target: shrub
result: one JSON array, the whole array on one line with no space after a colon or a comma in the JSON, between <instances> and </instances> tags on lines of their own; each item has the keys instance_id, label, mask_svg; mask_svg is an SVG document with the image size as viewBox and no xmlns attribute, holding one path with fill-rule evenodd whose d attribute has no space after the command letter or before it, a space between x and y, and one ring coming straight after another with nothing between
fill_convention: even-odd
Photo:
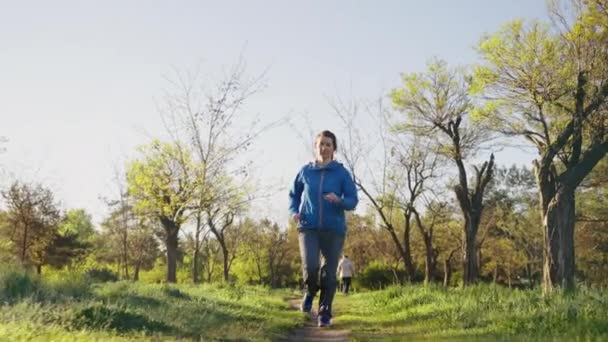
<instances>
[{"instance_id":1,"label":"shrub","mask_svg":"<svg viewBox=\"0 0 608 342\"><path fill-rule=\"evenodd\" d=\"M355 287L371 289L381 289L396 283L395 276L393 272L389 266L376 262L372 262L354 278L354 283ZM400 270L396 273L400 280L404 278L404 271Z\"/></svg>"},{"instance_id":2,"label":"shrub","mask_svg":"<svg viewBox=\"0 0 608 342\"><path fill-rule=\"evenodd\" d=\"M4 302L13 303L26 297L30 297L39 291L41 286L39 279L35 276L31 275L24 271L20 271L8 268L0 270L0 299Z\"/></svg>"},{"instance_id":3,"label":"shrub","mask_svg":"<svg viewBox=\"0 0 608 342\"><path fill-rule=\"evenodd\" d=\"M88 270L87 270L85 274L87 278L94 282L113 282L118 281L118 276L108 268L93 268Z\"/></svg>"}]
</instances>

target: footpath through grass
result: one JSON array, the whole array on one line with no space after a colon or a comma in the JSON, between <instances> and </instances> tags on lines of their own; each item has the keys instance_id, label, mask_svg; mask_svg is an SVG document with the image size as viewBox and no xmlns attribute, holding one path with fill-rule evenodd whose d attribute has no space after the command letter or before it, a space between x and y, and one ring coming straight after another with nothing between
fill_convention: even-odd
<instances>
[{"instance_id":1,"label":"footpath through grass","mask_svg":"<svg viewBox=\"0 0 608 342\"><path fill-rule=\"evenodd\" d=\"M79 278L42 281L19 272L2 272L0 276L0 302L4 304L0 310L0 341L99 341L166 340L173 341L177 339L192 340L272 340L286 336L293 328L304 323L303 313L287 310L285 298L293 296L293 292L288 290L270 290L259 287L249 287L210 285L186 285L172 286L157 284L142 284L126 282L91 284Z\"/></svg>"},{"instance_id":2,"label":"footpath through grass","mask_svg":"<svg viewBox=\"0 0 608 342\"><path fill-rule=\"evenodd\" d=\"M292 330L306 322L304 314L288 308L287 299L299 295L290 290L271 290L259 287L222 285L170 285L123 282L94 284L82 277L58 275L54 278L42 280L18 271L0 270L0 341L75 341L236 340L271 341L286 337ZM580 289L575 295L567 296L558 293L544 298L539 290L513 290L493 285L479 285L465 289L415 286L393 287L380 291L360 293L347 296L337 294L335 306L336 316L333 329L351 330L349 340L358 341L395 340L472 340L529 341L546 340L583 341L608 340L608 296L606 290Z\"/></svg>"},{"instance_id":3,"label":"footpath through grass","mask_svg":"<svg viewBox=\"0 0 608 342\"><path fill-rule=\"evenodd\" d=\"M593 290L582 288L574 295L568 296L558 293L544 298L539 290L518 290L490 285L478 285L467 288L451 288L411 286L393 287L380 291L361 293L348 296L337 294L335 309L338 314L335 320L335 329L351 329L351 340L356 341L379 340L433 340L492 341L496 340L503 341L608 341L608 296L606 290Z\"/></svg>"}]
</instances>

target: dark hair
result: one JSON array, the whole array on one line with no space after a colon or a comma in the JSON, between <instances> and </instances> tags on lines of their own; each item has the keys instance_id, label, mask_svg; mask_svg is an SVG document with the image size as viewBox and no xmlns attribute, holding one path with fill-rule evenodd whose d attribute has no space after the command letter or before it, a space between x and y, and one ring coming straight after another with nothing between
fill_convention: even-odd
<instances>
[{"instance_id":1,"label":"dark hair","mask_svg":"<svg viewBox=\"0 0 608 342\"><path fill-rule=\"evenodd\" d=\"M334 149L336 152L338 148L337 144L337 140L335 134L328 130L324 130L318 134L315 139L315 142L322 137L326 137L331 139L334 147Z\"/></svg>"}]
</instances>

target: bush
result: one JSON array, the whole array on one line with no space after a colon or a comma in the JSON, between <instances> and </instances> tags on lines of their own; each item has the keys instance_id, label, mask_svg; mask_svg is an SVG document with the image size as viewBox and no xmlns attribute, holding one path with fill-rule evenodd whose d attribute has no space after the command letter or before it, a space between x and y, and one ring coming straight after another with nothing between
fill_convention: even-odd
<instances>
[{"instance_id":1,"label":"bush","mask_svg":"<svg viewBox=\"0 0 608 342\"><path fill-rule=\"evenodd\" d=\"M29 297L39 292L41 285L39 279L35 276L33 276L24 271L18 271L9 268L0 270L0 300L4 302L13 303L24 298Z\"/></svg>"},{"instance_id":2,"label":"bush","mask_svg":"<svg viewBox=\"0 0 608 342\"><path fill-rule=\"evenodd\" d=\"M376 262L372 262L354 278L355 287L371 289L381 289L396 283L395 276L393 272L389 266ZM400 280L404 278L404 271L398 269L397 274Z\"/></svg>"},{"instance_id":3,"label":"bush","mask_svg":"<svg viewBox=\"0 0 608 342\"><path fill-rule=\"evenodd\" d=\"M85 274L87 278L91 280L93 282L114 282L118 281L118 276L108 268L94 268L87 270Z\"/></svg>"}]
</instances>

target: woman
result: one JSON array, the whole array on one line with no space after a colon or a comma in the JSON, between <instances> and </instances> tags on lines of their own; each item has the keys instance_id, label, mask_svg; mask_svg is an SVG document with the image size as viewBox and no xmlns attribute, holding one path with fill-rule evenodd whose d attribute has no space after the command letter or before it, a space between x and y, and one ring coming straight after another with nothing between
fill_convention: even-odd
<instances>
[{"instance_id":1,"label":"woman","mask_svg":"<svg viewBox=\"0 0 608 342\"><path fill-rule=\"evenodd\" d=\"M358 202L356 187L350 174L343 165L333 160L337 147L336 136L331 132L326 130L318 134L315 140L315 148L316 160L302 167L296 177L289 195L291 218L297 224L299 233L299 245L303 267L303 277L306 289L301 308L305 312L310 312L315 294L320 289L318 324L321 327L330 325L332 314L332 304L336 289L336 274L338 262L342 249L347 228L345 222L344 210L353 210ZM324 263L320 268L319 253L323 255Z\"/></svg>"}]
</instances>

